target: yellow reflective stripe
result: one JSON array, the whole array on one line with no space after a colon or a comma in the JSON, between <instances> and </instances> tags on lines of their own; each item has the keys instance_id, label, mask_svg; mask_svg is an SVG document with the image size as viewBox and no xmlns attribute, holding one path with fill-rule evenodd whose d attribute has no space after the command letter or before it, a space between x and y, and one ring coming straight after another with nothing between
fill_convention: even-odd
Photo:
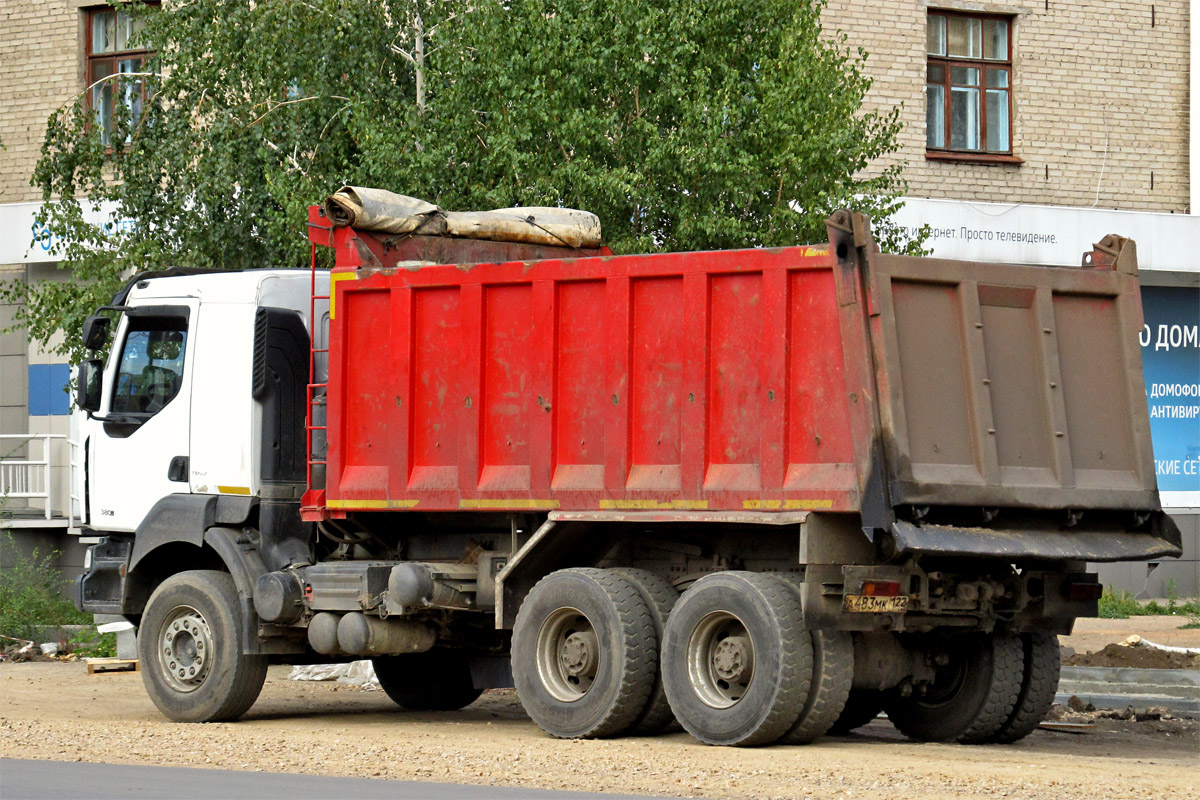
<instances>
[{"instance_id":1,"label":"yellow reflective stripe","mask_svg":"<svg viewBox=\"0 0 1200 800\"><path fill-rule=\"evenodd\" d=\"M223 494L244 495L251 495L250 487L230 486L224 486L218 485L217 488L218 492Z\"/></svg>"},{"instance_id":2,"label":"yellow reflective stripe","mask_svg":"<svg viewBox=\"0 0 1200 800\"><path fill-rule=\"evenodd\" d=\"M420 501L416 499L403 499L399 500L326 500L327 508L368 510L373 509L404 509L416 507Z\"/></svg>"},{"instance_id":3,"label":"yellow reflective stripe","mask_svg":"<svg viewBox=\"0 0 1200 800\"><path fill-rule=\"evenodd\" d=\"M358 277L356 272L343 272L341 273L331 273L330 278L329 301L329 315L331 320L335 318L336 285L339 281L346 280L354 280Z\"/></svg>"},{"instance_id":4,"label":"yellow reflective stripe","mask_svg":"<svg viewBox=\"0 0 1200 800\"><path fill-rule=\"evenodd\" d=\"M600 500L599 507L603 509L646 510L706 509L710 506L708 500L677 500L665 501L632 499L634 500Z\"/></svg>"},{"instance_id":5,"label":"yellow reflective stripe","mask_svg":"<svg viewBox=\"0 0 1200 800\"><path fill-rule=\"evenodd\" d=\"M743 508L749 510L808 510L831 509L834 504L832 499L800 499L778 500L754 499L743 501Z\"/></svg>"},{"instance_id":6,"label":"yellow reflective stripe","mask_svg":"<svg viewBox=\"0 0 1200 800\"><path fill-rule=\"evenodd\" d=\"M551 499L502 499L471 498L459 500L459 508L466 509L492 508L499 509L556 509L560 507L559 501Z\"/></svg>"}]
</instances>

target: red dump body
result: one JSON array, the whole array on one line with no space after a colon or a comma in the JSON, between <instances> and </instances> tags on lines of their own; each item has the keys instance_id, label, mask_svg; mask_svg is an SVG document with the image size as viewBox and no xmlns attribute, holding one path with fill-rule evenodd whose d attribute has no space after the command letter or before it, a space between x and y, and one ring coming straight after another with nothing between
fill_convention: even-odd
<instances>
[{"instance_id":1,"label":"red dump body","mask_svg":"<svg viewBox=\"0 0 1200 800\"><path fill-rule=\"evenodd\" d=\"M1136 332L1141 317L1132 244L1125 256L1097 251L1094 268L1051 269L880 256L862 231L831 229L831 244L756 250L568 258L390 269L376 241L348 229L329 231L318 226L313 240L336 247L329 343L327 483L306 497L306 518L339 517L357 509L778 512L790 510L859 511L867 492L880 492L890 506L905 502L1051 507L1157 508Z\"/></svg>"}]
</instances>

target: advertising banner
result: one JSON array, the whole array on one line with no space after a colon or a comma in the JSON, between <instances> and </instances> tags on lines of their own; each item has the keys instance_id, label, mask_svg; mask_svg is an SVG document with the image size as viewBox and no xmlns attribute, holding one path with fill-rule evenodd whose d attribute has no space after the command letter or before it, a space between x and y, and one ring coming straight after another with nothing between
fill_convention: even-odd
<instances>
[{"instance_id":1,"label":"advertising banner","mask_svg":"<svg viewBox=\"0 0 1200 800\"><path fill-rule=\"evenodd\" d=\"M1138 338L1141 346L1158 486L1162 493L1164 506L1200 506L1200 343L1196 340L1200 329L1200 289L1192 288L1147 286L1142 288L1145 323Z\"/></svg>"}]
</instances>

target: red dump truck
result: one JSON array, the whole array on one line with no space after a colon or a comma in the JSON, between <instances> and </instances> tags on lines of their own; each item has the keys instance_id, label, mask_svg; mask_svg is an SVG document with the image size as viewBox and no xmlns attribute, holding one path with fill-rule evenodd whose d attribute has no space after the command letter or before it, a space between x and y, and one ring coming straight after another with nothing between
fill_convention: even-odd
<instances>
[{"instance_id":1,"label":"red dump truck","mask_svg":"<svg viewBox=\"0 0 1200 800\"><path fill-rule=\"evenodd\" d=\"M883 709L902 733L919 740L1011 742L1031 732L1052 702L1058 678L1058 634L1069 633L1076 617L1095 615L1101 588L1085 563L1178 556L1180 533L1159 507L1136 330L1141 316L1134 242L1110 235L1074 267L1048 268L882 255L863 216L841 211L828 220L828 243L771 249L617 256L591 242L509 235L504 242L416 229L367 231L314 206L307 229L314 248L333 248L336 267L325 272L139 276L113 303L122 314L108 368L96 360L81 367L79 405L90 411L90 475L106 474L140 434L171 489L122 517L121 500L89 496L90 526L105 534L78 586L80 608L135 620L146 687L173 720L234 719L255 701L267 664L371 658L383 689L405 709L459 709L489 687L514 686L532 719L554 737L600 737L662 731L674 720L707 744L801 743L863 724ZM172 381L137 383L145 368L177 370ZM108 340L100 317L84 333L93 348ZM188 441L165 441L179 424L190 424ZM153 425L178 402L174 427Z\"/></svg>"}]
</instances>

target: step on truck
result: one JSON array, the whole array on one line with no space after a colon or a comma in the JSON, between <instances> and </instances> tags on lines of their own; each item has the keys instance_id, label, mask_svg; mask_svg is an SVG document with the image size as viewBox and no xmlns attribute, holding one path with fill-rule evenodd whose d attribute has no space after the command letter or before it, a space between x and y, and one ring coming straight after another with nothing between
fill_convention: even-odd
<instances>
[{"instance_id":1,"label":"step on truck","mask_svg":"<svg viewBox=\"0 0 1200 800\"><path fill-rule=\"evenodd\" d=\"M897 729L917 741L1012 742L1031 732L1052 703L1060 667L1057 637L1096 612L1102 588L1086 563L1178 556L1180 533L1159 506L1137 333L1142 321L1134 242L1109 235L1073 267L1053 268L883 255L864 216L842 211L828 219L828 243L770 249L613 256L581 213L556 228L553 209L457 216L386 193L348 190L308 212L314 269L140 274L85 329L86 346L112 355L80 365L77 404L85 410L87 523L99 537L76 589L81 610L122 615L137 625L142 675L152 701L173 721L234 720L254 704L269 665L371 660L383 690L404 710L458 710L492 687L515 687L530 718L555 738L656 734L676 721L700 741L723 746L805 742L860 726L884 710ZM332 269L316 269L318 248L332 248ZM375 213L378 198L401 202L401 211Z\"/></svg>"}]
</instances>

